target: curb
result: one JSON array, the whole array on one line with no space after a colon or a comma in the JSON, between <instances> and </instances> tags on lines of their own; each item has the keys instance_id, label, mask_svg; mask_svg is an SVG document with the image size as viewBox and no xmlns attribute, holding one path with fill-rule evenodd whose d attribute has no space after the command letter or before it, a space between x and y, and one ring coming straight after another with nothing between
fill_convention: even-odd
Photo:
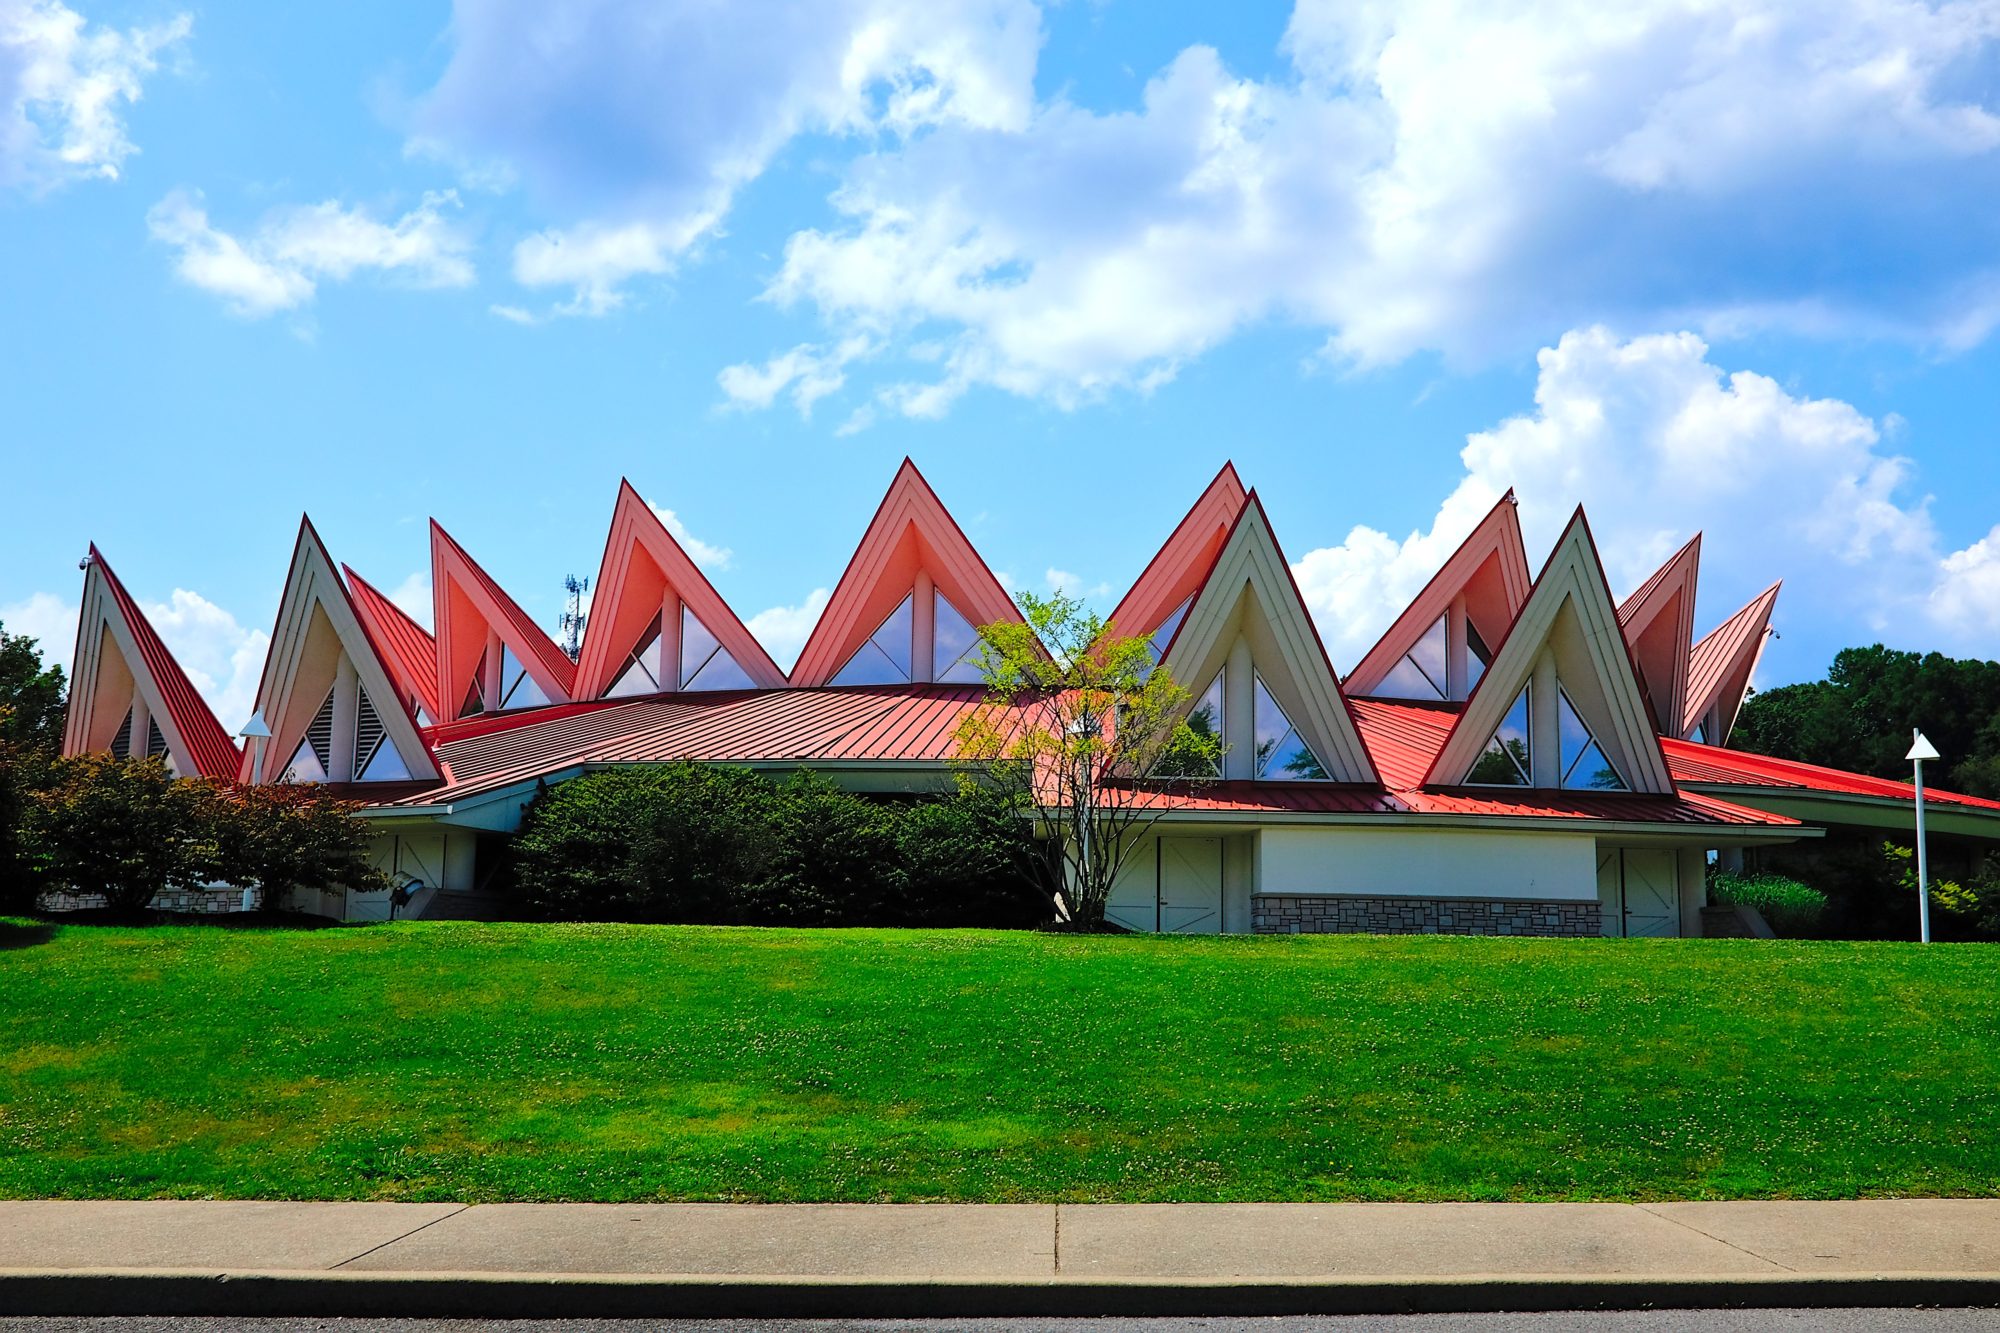
<instances>
[{"instance_id":1,"label":"curb","mask_svg":"<svg viewBox=\"0 0 2000 1333\"><path fill-rule=\"evenodd\" d=\"M427 1273L223 1272L212 1270L0 1270L0 1313L39 1316L287 1316L449 1318L659 1318L1237 1316L1511 1312L1669 1308L1975 1307L2000 1305L2000 1273L1782 1275L1538 1275L1386 1276L1346 1278L1060 1279L1018 1281L983 1279Z\"/></svg>"}]
</instances>

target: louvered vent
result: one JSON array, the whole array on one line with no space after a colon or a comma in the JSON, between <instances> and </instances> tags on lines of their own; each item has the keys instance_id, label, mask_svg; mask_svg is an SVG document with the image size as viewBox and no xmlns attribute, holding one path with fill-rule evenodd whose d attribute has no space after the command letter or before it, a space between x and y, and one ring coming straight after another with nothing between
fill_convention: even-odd
<instances>
[{"instance_id":1,"label":"louvered vent","mask_svg":"<svg viewBox=\"0 0 2000 1333\"><path fill-rule=\"evenodd\" d=\"M382 741L385 730L380 718L364 688L358 692L358 703L355 728L355 773L360 774L366 771Z\"/></svg>"},{"instance_id":2,"label":"louvered vent","mask_svg":"<svg viewBox=\"0 0 2000 1333\"><path fill-rule=\"evenodd\" d=\"M147 758L161 758L167 755L167 745L156 719L149 718L149 725L147 745Z\"/></svg>"},{"instance_id":3,"label":"louvered vent","mask_svg":"<svg viewBox=\"0 0 2000 1333\"><path fill-rule=\"evenodd\" d=\"M131 735L133 724L133 713L129 708L120 726L111 741L110 752L114 758L122 760L130 757L131 747Z\"/></svg>"},{"instance_id":4,"label":"louvered vent","mask_svg":"<svg viewBox=\"0 0 2000 1333\"><path fill-rule=\"evenodd\" d=\"M323 771L331 772L331 747L334 701L331 688L321 707L306 730L306 740L310 745Z\"/></svg>"}]
</instances>

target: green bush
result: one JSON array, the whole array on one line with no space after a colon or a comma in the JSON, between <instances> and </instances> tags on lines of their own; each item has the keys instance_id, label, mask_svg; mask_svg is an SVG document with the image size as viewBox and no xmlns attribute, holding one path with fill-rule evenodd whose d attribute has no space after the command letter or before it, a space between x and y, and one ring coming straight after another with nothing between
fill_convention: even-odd
<instances>
[{"instance_id":1,"label":"green bush","mask_svg":"<svg viewBox=\"0 0 2000 1333\"><path fill-rule=\"evenodd\" d=\"M875 800L847 793L819 775L802 772L781 785L744 770L682 762L669 766L606 770L539 792L512 843L510 876L515 892L531 912L546 919L817 926L936 924L1026 927L1048 919L1048 906L1032 882L1036 848L1024 822L993 797L975 789L941 800Z\"/></svg>"},{"instance_id":2,"label":"green bush","mask_svg":"<svg viewBox=\"0 0 2000 1333\"><path fill-rule=\"evenodd\" d=\"M1771 873L1741 874L1722 872L1711 879L1709 891L1711 901L1755 907L1778 936L1803 937L1812 935L1824 917L1828 900L1822 892L1795 879Z\"/></svg>"}]
</instances>

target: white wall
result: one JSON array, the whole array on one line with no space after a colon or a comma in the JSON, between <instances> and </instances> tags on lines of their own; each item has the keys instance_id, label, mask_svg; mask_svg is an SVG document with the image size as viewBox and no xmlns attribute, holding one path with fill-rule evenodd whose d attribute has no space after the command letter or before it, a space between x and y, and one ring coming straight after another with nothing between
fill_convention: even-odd
<instances>
[{"instance_id":1,"label":"white wall","mask_svg":"<svg viewBox=\"0 0 2000 1333\"><path fill-rule=\"evenodd\" d=\"M1259 892L1267 894L1333 894L1567 900L1597 899L1595 839L1588 835L1540 833L1465 832L1411 829L1269 828L1259 831Z\"/></svg>"}]
</instances>

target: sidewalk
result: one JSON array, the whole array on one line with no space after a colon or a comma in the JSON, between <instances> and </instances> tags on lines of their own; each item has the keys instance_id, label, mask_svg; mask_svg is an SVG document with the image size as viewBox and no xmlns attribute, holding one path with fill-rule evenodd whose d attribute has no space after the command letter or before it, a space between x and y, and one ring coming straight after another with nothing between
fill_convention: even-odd
<instances>
[{"instance_id":1,"label":"sidewalk","mask_svg":"<svg viewBox=\"0 0 2000 1333\"><path fill-rule=\"evenodd\" d=\"M0 1202L0 1313L621 1317L1332 1313L1719 1306L2000 1304L2000 1199L1646 1204L828 1205L606 1205L191 1202Z\"/></svg>"}]
</instances>

